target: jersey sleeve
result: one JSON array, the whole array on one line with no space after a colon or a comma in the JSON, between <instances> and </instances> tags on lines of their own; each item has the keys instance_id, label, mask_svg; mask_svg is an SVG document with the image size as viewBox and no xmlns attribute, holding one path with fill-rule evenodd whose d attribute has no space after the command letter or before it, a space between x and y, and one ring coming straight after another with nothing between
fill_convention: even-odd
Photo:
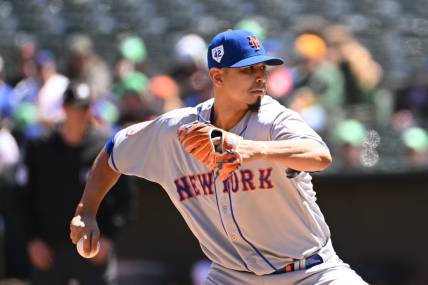
<instances>
[{"instance_id":1,"label":"jersey sleeve","mask_svg":"<svg viewBox=\"0 0 428 285\"><path fill-rule=\"evenodd\" d=\"M110 138L105 147L106 152L109 154L109 164L112 169L117 172L123 174L141 177L152 181L157 182L159 174L161 171L163 161L166 161L165 154L165 145L169 139L162 120L157 118L157 120L138 123L123 129Z\"/></svg>"},{"instance_id":2,"label":"jersey sleeve","mask_svg":"<svg viewBox=\"0 0 428 285\"><path fill-rule=\"evenodd\" d=\"M280 140L303 139L308 139L316 141L325 146L327 146L322 139L312 128L308 126L302 118L297 112L287 109L280 113L275 120L272 125L271 134L272 140Z\"/></svg>"}]
</instances>

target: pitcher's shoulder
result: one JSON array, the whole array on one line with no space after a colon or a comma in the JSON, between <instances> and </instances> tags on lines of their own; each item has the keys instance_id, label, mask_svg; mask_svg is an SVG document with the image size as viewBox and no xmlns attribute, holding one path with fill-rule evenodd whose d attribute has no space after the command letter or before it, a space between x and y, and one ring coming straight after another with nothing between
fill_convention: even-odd
<instances>
[{"instance_id":1,"label":"pitcher's shoulder","mask_svg":"<svg viewBox=\"0 0 428 285\"><path fill-rule=\"evenodd\" d=\"M197 116L197 111L192 107L184 107L186 108L181 108L170 111L160 116L158 120L162 121L167 126L181 125L190 122L196 118Z\"/></svg>"},{"instance_id":2,"label":"pitcher's shoulder","mask_svg":"<svg viewBox=\"0 0 428 285\"><path fill-rule=\"evenodd\" d=\"M209 100L204 102L203 102L194 107L188 107L176 109L166 113L162 115L158 118L159 122L166 128L176 129L181 126L187 124L194 122L207 122L207 115L210 111L214 100Z\"/></svg>"}]
</instances>

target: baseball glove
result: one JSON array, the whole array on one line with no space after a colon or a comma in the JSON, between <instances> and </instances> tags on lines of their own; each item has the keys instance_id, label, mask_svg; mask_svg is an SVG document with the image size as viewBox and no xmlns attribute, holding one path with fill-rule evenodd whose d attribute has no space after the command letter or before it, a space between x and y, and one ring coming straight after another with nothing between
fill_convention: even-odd
<instances>
[{"instance_id":1,"label":"baseball glove","mask_svg":"<svg viewBox=\"0 0 428 285\"><path fill-rule=\"evenodd\" d=\"M229 176L231 172L235 171L241 165L242 161L241 157L238 151L239 143L243 138L239 136L225 131L210 124L202 123L193 123L179 127L178 134L178 138L185 150L209 168L215 171L222 181L226 180Z\"/></svg>"}]
</instances>

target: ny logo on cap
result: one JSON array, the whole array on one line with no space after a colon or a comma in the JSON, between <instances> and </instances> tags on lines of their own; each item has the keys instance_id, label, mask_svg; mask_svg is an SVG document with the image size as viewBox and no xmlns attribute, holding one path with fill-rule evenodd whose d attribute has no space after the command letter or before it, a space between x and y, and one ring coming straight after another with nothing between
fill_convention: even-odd
<instances>
[{"instance_id":1,"label":"ny logo on cap","mask_svg":"<svg viewBox=\"0 0 428 285\"><path fill-rule=\"evenodd\" d=\"M212 49L212 57L216 62L220 63L222 58L224 54L224 50L223 45L219 45L221 46L218 46Z\"/></svg>"},{"instance_id":2,"label":"ny logo on cap","mask_svg":"<svg viewBox=\"0 0 428 285\"><path fill-rule=\"evenodd\" d=\"M260 43L258 39L254 36L248 36L249 43L251 47L255 48L256 51L260 50Z\"/></svg>"}]
</instances>

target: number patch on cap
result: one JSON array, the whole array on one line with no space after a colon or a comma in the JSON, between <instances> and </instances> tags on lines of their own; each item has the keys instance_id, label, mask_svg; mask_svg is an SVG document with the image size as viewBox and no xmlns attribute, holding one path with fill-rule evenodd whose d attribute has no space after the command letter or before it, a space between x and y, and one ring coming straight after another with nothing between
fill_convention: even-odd
<instances>
[{"instance_id":1,"label":"number patch on cap","mask_svg":"<svg viewBox=\"0 0 428 285\"><path fill-rule=\"evenodd\" d=\"M224 50L223 45L219 45L221 46L218 46L212 49L212 57L216 62L220 63L222 58L224 54Z\"/></svg>"}]
</instances>

